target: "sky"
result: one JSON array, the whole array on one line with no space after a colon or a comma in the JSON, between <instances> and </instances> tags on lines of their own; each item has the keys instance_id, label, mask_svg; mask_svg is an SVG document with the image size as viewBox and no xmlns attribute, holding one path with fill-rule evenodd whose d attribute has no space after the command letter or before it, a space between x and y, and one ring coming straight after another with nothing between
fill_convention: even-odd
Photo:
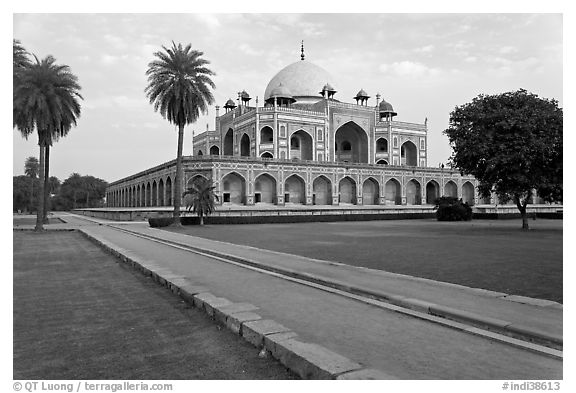
<instances>
[{"instance_id":1,"label":"sky","mask_svg":"<svg viewBox=\"0 0 576 393\"><path fill-rule=\"evenodd\" d=\"M253 97L262 97L269 80L283 67L300 59L300 40L304 40L306 59L326 69L335 79L329 82L338 90L335 98L345 102L354 102L353 97L362 88L372 97L368 105L375 105L376 92L392 104L398 115L395 120L422 123L428 118L429 135L428 166L436 166L450 157L451 149L442 131L448 127L450 111L480 94L495 94L523 88L544 98L557 99L563 107L563 14L509 14L493 13L427 14L385 13L353 14L282 13L150 14L63 14L17 13L13 15L13 37L19 40L28 51L41 59L52 54L59 64L69 65L82 87L82 112L77 126L51 149L51 175L63 180L74 172L98 177L111 182L176 158L177 129L153 110L144 93L147 82L145 72L155 53L173 42L187 44L202 52L215 73L215 105L222 106L228 98L235 99L238 91L245 90ZM26 140L14 129L13 134L13 175L23 174L25 158L38 155L37 137L33 136ZM185 130L184 155L192 155L192 136L215 126L215 109L212 105L209 112Z\"/></svg>"}]
</instances>

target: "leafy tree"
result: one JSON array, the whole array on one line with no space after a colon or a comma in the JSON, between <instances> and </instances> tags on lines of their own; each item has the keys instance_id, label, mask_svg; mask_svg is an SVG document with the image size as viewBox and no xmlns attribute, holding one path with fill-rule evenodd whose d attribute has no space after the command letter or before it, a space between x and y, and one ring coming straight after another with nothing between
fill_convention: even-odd
<instances>
[{"instance_id":1,"label":"leafy tree","mask_svg":"<svg viewBox=\"0 0 576 393\"><path fill-rule=\"evenodd\" d=\"M522 215L522 229L529 229L526 207L534 191L548 202L562 201L562 149L563 112L556 101L541 98L522 89L520 90L496 95L480 95L471 102L458 107L450 114L449 128L443 132L448 136L453 152L450 164L461 171L475 176L480 183L478 190L481 196L488 197L493 190L502 202L513 200Z\"/></svg>"},{"instance_id":2,"label":"leafy tree","mask_svg":"<svg viewBox=\"0 0 576 393\"><path fill-rule=\"evenodd\" d=\"M13 212L21 211L26 212L26 211L31 212L34 210L36 205L35 200L37 197L39 179L32 179L28 176L25 175L13 176ZM34 187L30 186L30 181L34 181Z\"/></svg>"},{"instance_id":3,"label":"leafy tree","mask_svg":"<svg viewBox=\"0 0 576 393\"><path fill-rule=\"evenodd\" d=\"M148 77L148 85L145 90L147 96L155 111L159 111L162 117L178 127L178 140L176 164L176 173L174 185L174 195L181 195L182 163L182 153L184 130L185 125L193 123L198 119L201 113L207 113L208 107L215 101L210 88L215 88L215 84L210 78L214 73L206 67L210 62L202 58L203 52L191 49L191 45L183 46L172 42L172 48L162 47L163 51L155 52L156 60L149 63L146 73ZM175 224L179 224L181 199L179 197L174 199L174 210L173 214Z\"/></svg>"},{"instance_id":4,"label":"leafy tree","mask_svg":"<svg viewBox=\"0 0 576 393\"><path fill-rule=\"evenodd\" d=\"M183 194L185 198L186 206L188 211L192 210L192 212L196 213L200 220L200 225L204 225L204 216L210 215L215 209L215 200L219 199L214 193L215 185L214 187L212 181L203 177L197 177L192 183L191 187L186 190Z\"/></svg>"},{"instance_id":5,"label":"leafy tree","mask_svg":"<svg viewBox=\"0 0 576 393\"><path fill-rule=\"evenodd\" d=\"M40 148L40 193L43 197L39 198L36 226L37 231L43 230L43 223L48 177L46 161L46 149L50 147L55 140L66 135L80 116L80 106L78 100L83 98L79 93L80 87L75 76L67 65L56 65L54 57L48 55L43 61L34 56L35 61L22 69L14 83L13 106L13 127L19 130L25 139L36 131L38 135L38 144Z\"/></svg>"},{"instance_id":6,"label":"leafy tree","mask_svg":"<svg viewBox=\"0 0 576 393\"><path fill-rule=\"evenodd\" d=\"M59 187L59 189L54 199L54 207L58 210L69 210L79 208L101 207L103 204L107 182L93 176L83 176L77 173L72 173Z\"/></svg>"}]
</instances>

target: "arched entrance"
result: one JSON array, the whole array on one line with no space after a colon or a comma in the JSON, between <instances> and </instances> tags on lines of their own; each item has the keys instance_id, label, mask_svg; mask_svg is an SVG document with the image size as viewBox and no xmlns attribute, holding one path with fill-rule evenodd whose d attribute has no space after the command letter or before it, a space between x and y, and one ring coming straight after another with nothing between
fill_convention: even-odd
<instances>
[{"instance_id":1,"label":"arched entrance","mask_svg":"<svg viewBox=\"0 0 576 393\"><path fill-rule=\"evenodd\" d=\"M144 184L142 184L140 198L141 203L140 204L141 207L145 207L147 206L146 197L146 185Z\"/></svg>"},{"instance_id":2,"label":"arched entrance","mask_svg":"<svg viewBox=\"0 0 576 393\"><path fill-rule=\"evenodd\" d=\"M362 200L364 205L379 205L379 186L376 180L372 178L367 178L364 182L362 189Z\"/></svg>"},{"instance_id":3,"label":"arched entrance","mask_svg":"<svg viewBox=\"0 0 576 393\"><path fill-rule=\"evenodd\" d=\"M265 158L272 159L273 157L273 155L269 152L265 152L261 154L261 158Z\"/></svg>"},{"instance_id":4,"label":"arched entrance","mask_svg":"<svg viewBox=\"0 0 576 393\"><path fill-rule=\"evenodd\" d=\"M221 184L222 184L222 202L225 203L239 204L243 204L245 200L244 199L246 187L245 181L243 177L236 173L232 172L223 177Z\"/></svg>"},{"instance_id":5,"label":"arched entrance","mask_svg":"<svg viewBox=\"0 0 576 393\"><path fill-rule=\"evenodd\" d=\"M339 183L339 200L340 204L356 204L357 200L356 195L356 184L354 180L348 177L344 177Z\"/></svg>"},{"instance_id":6,"label":"arched entrance","mask_svg":"<svg viewBox=\"0 0 576 393\"><path fill-rule=\"evenodd\" d=\"M255 189L255 203L265 203L272 204L276 203L276 181L271 175L267 174L262 174L256 178L254 183Z\"/></svg>"},{"instance_id":7,"label":"arched entrance","mask_svg":"<svg viewBox=\"0 0 576 393\"><path fill-rule=\"evenodd\" d=\"M250 156L250 139L248 135L244 133L241 139L240 144L240 155L246 157Z\"/></svg>"},{"instance_id":8,"label":"arched entrance","mask_svg":"<svg viewBox=\"0 0 576 393\"><path fill-rule=\"evenodd\" d=\"M318 205L332 205L332 185L330 180L324 176L321 175L314 180L313 185L313 204Z\"/></svg>"},{"instance_id":9,"label":"arched entrance","mask_svg":"<svg viewBox=\"0 0 576 393\"><path fill-rule=\"evenodd\" d=\"M272 143L274 142L273 135L273 131L271 127L267 126L266 126L261 129L260 134L260 143L263 144Z\"/></svg>"},{"instance_id":10,"label":"arched entrance","mask_svg":"<svg viewBox=\"0 0 576 393\"><path fill-rule=\"evenodd\" d=\"M436 181L432 180L426 184L426 204L433 205L434 205L436 201L440 196L440 187L439 185Z\"/></svg>"},{"instance_id":11,"label":"arched entrance","mask_svg":"<svg viewBox=\"0 0 576 393\"><path fill-rule=\"evenodd\" d=\"M386 160L382 159L380 161L379 159L376 163L376 164L383 165L388 165L388 162Z\"/></svg>"},{"instance_id":12,"label":"arched entrance","mask_svg":"<svg viewBox=\"0 0 576 393\"><path fill-rule=\"evenodd\" d=\"M157 206L157 185L156 181L153 181L152 186L152 197L151 206Z\"/></svg>"},{"instance_id":13,"label":"arched entrance","mask_svg":"<svg viewBox=\"0 0 576 393\"><path fill-rule=\"evenodd\" d=\"M391 179L386 182L385 187L385 192L386 204L395 205L401 205L402 201L401 200L401 187L399 182L395 179Z\"/></svg>"},{"instance_id":14,"label":"arched entrance","mask_svg":"<svg viewBox=\"0 0 576 393\"><path fill-rule=\"evenodd\" d=\"M475 205L474 204L474 186L468 181L463 184L462 189L462 198L463 202L467 203L471 206Z\"/></svg>"},{"instance_id":15,"label":"arched entrance","mask_svg":"<svg viewBox=\"0 0 576 393\"><path fill-rule=\"evenodd\" d=\"M163 179L160 179L158 185L158 205L160 206L164 206L165 201L164 190L164 184Z\"/></svg>"},{"instance_id":16,"label":"arched entrance","mask_svg":"<svg viewBox=\"0 0 576 393\"><path fill-rule=\"evenodd\" d=\"M445 185L444 194L444 196L453 197L457 197L457 188L456 184L452 181L448 181Z\"/></svg>"},{"instance_id":17,"label":"arched entrance","mask_svg":"<svg viewBox=\"0 0 576 393\"><path fill-rule=\"evenodd\" d=\"M147 183L146 187L146 191L145 206L149 207L150 205L151 207L151 184L149 183Z\"/></svg>"},{"instance_id":18,"label":"arched entrance","mask_svg":"<svg viewBox=\"0 0 576 393\"><path fill-rule=\"evenodd\" d=\"M230 127L226 133L224 137L223 151L223 155L230 156L234 155L233 154L233 144L234 146L233 137L233 131Z\"/></svg>"},{"instance_id":19,"label":"arched entrance","mask_svg":"<svg viewBox=\"0 0 576 393\"><path fill-rule=\"evenodd\" d=\"M172 182L170 177L167 177L166 182L166 204L167 206L171 206L173 205L172 190Z\"/></svg>"},{"instance_id":20,"label":"arched entrance","mask_svg":"<svg viewBox=\"0 0 576 393\"><path fill-rule=\"evenodd\" d=\"M348 122L338 128L335 134L335 155L336 161L345 162L351 162L368 163L368 139L365 131L359 126L353 122Z\"/></svg>"},{"instance_id":21,"label":"arched entrance","mask_svg":"<svg viewBox=\"0 0 576 393\"><path fill-rule=\"evenodd\" d=\"M298 130L291 135L290 140L290 159L307 160L313 160L313 144L312 137L306 132L302 130Z\"/></svg>"},{"instance_id":22,"label":"arched entrance","mask_svg":"<svg viewBox=\"0 0 576 393\"><path fill-rule=\"evenodd\" d=\"M203 156L203 154L202 150L198 150L197 155L198 156Z\"/></svg>"},{"instance_id":23,"label":"arched entrance","mask_svg":"<svg viewBox=\"0 0 576 393\"><path fill-rule=\"evenodd\" d=\"M421 194L421 188L420 183L413 179L407 183L406 188L406 201L408 205L421 205L422 201Z\"/></svg>"},{"instance_id":24,"label":"arched entrance","mask_svg":"<svg viewBox=\"0 0 576 393\"><path fill-rule=\"evenodd\" d=\"M417 149L415 143L408 141L401 145L401 165L413 166L417 166Z\"/></svg>"},{"instance_id":25,"label":"arched entrance","mask_svg":"<svg viewBox=\"0 0 576 393\"><path fill-rule=\"evenodd\" d=\"M379 138L376 142L376 153L384 153L388 152L388 143L387 139L383 138Z\"/></svg>"},{"instance_id":26,"label":"arched entrance","mask_svg":"<svg viewBox=\"0 0 576 393\"><path fill-rule=\"evenodd\" d=\"M209 153L211 155L218 156L219 154L219 150L218 146L215 145L211 147Z\"/></svg>"},{"instance_id":27,"label":"arched entrance","mask_svg":"<svg viewBox=\"0 0 576 393\"><path fill-rule=\"evenodd\" d=\"M284 199L285 203L305 204L305 184L303 179L296 175L291 175L286 179L284 187Z\"/></svg>"}]
</instances>

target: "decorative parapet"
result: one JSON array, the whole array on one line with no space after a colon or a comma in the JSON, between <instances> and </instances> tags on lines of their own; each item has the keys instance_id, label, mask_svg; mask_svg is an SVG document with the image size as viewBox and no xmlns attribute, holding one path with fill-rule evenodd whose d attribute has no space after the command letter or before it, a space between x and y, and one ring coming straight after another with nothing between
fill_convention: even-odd
<instances>
[{"instance_id":1,"label":"decorative parapet","mask_svg":"<svg viewBox=\"0 0 576 393\"><path fill-rule=\"evenodd\" d=\"M328 107L344 108L346 109L359 110L367 112L375 113L377 109L375 107L369 106L365 106L351 103L347 103L336 101L328 100Z\"/></svg>"},{"instance_id":2,"label":"decorative parapet","mask_svg":"<svg viewBox=\"0 0 576 393\"><path fill-rule=\"evenodd\" d=\"M427 127L425 124L405 122L395 121L394 120L390 122L388 121L379 121L376 123L376 127L387 127L391 124L392 128L415 131L427 131Z\"/></svg>"},{"instance_id":3,"label":"decorative parapet","mask_svg":"<svg viewBox=\"0 0 576 393\"><path fill-rule=\"evenodd\" d=\"M318 112L300 109L283 107L278 107L268 106L270 107L265 107L259 108L258 112L281 112L298 114L303 115L307 115L319 117L325 117L325 113L323 112Z\"/></svg>"}]
</instances>

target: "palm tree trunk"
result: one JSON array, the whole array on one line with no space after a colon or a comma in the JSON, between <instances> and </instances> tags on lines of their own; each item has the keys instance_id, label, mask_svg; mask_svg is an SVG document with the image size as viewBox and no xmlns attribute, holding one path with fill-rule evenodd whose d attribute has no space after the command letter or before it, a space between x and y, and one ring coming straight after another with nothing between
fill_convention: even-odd
<instances>
[{"instance_id":1,"label":"palm tree trunk","mask_svg":"<svg viewBox=\"0 0 576 393\"><path fill-rule=\"evenodd\" d=\"M173 212L174 224L178 225L179 223L181 200L182 198L181 193L182 165L182 156L184 133L184 125L180 124L178 131L178 143L176 165L176 172L174 188L174 210Z\"/></svg>"},{"instance_id":2,"label":"palm tree trunk","mask_svg":"<svg viewBox=\"0 0 576 393\"><path fill-rule=\"evenodd\" d=\"M39 192L38 203L37 218L36 222L35 231L43 231L43 224L44 202L44 197L43 199L44 191L44 182L40 178L39 185ZM40 171L41 177L45 172L45 146L40 145Z\"/></svg>"},{"instance_id":3,"label":"palm tree trunk","mask_svg":"<svg viewBox=\"0 0 576 393\"><path fill-rule=\"evenodd\" d=\"M49 206L49 195L50 193L48 181L49 179L49 168L50 146L48 145L44 148L46 149L45 156L45 173L43 174L44 178L44 195L43 193L44 202L43 223L46 224L48 223L48 218L47 218Z\"/></svg>"},{"instance_id":4,"label":"palm tree trunk","mask_svg":"<svg viewBox=\"0 0 576 393\"><path fill-rule=\"evenodd\" d=\"M34 200L33 196L34 190L34 178L31 177L31 182L30 199L29 210L31 213L34 206Z\"/></svg>"}]
</instances>

